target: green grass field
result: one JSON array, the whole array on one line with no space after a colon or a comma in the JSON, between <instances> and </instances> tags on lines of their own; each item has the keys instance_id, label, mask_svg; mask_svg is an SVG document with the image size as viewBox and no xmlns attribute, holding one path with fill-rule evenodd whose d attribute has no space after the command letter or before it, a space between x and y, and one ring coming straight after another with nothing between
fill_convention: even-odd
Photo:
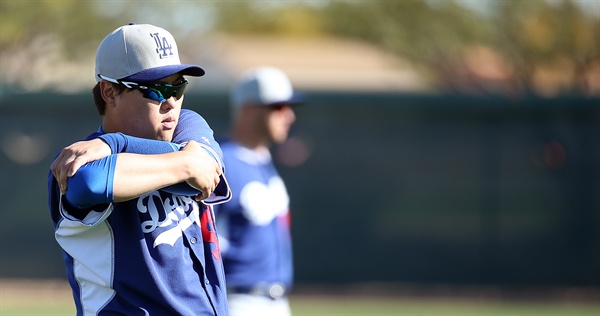
<instances>
[{"instance_id":1,"label":"green grass field","mask_svg":"<svg viewBox=\"0 0 600 316\"><path fill-rule=\"evenodd\" d=\"M316 315L328 316L333 315L363 316L371 315L375 316L394 315L416 315L423 316L430 315L477 316L510 315L538 316L547 315L565 316L578 315L600 315L600 306L596 305L555 303L525 303L477 302L463 299L450 301L439 299L415 300L402 298L394 299L376 299L369 297L326 298L312 297L296 297L292 299L293 311L295 316Z\"/></svg>"},{"instance_id":2,"label":"green grass field","mask_svg":"<svg viewBox=\"0 0 600 316\"><path fill-rule=\"evenodd\" d=\"M524 316L600 316L600 297L596 300L592 299L585 302L564 300L537 302L523 300L506 302L496 300L469 298L449 298L435 297L417 298L400 295L396 296L376 297L369 295L315 295L302 293L294 295L290 298L294 316L384 316L399 315L432 316L436 315L469 316L515 315ZM48 282L0 282L0 316L21 315L74 315L74 309L69 289L63 282L56 281Z\"/></svg>"},{"instance_id":3,"label":"green grass field","mask_svg":"<svg viewBox=\"0 0 600 316\"><path fill-rule=\"evenodd\" d=\"M575 304L507 303L475 303L464 301L459 302L427 301L420 301L414 302L401 299L395 300L388 299L382 300L361 297L343 298L303 297L292 297L292 307L294 316L353 316L415 315L424 316L428 315L479 316L506 315L541 316L596 316L600 315L600 310L598 306ZM0 315L74 315L74 309L71 301L53 302L36 302L34 297L28 304L3 303L0 309Z\"/></svg>"}]
</instances>

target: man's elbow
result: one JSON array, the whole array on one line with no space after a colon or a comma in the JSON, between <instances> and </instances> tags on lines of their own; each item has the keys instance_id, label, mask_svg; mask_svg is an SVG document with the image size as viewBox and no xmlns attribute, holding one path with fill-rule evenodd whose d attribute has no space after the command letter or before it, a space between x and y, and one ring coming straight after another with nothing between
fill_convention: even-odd
<instances>
[{"instance_id":1,"label":"man's elbow","mask_svg":"<svg viewBox=\"0 0 600 316\"><path fill-rule=\"evenodd\" d=\"M74 176L68 179L68 184L65 197L70 204L79 208L86 208L95 205L109 202L109 199L107 187L107 180L103 179L93 172L85 168L81 168Z\"/></svg>"}]
</instances>

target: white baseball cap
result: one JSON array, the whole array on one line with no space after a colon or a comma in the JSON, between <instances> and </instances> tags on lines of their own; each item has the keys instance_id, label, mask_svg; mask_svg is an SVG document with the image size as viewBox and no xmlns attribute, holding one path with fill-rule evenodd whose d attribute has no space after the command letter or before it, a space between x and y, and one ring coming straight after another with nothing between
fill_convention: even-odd
<instances>
[{"instance_id":1,"label":"white baseball cap","mask_svg":"<svg viewBox=\"0 0 600 316\"><path fill-rule=\"evenodd\" d=\"M176 43L172 35L164 29L150 24L139 24L130 23L129 25L121 26L105 37L99 46L96 55L95 77L97 82L102 81L101 76L117 80L126 80L136 82L149 82L159 80L180 72L184 75L201 76L205 73L201 66L189 64L181 64Z\"/></svg>"},{"instance_id":2,"label":"white baseball cap","mask_svg":"<svg viewBox=\"0 0 600 316\"><path fill-rule=\"evenodd\" d=\"M292 85L285 73L277 68L264 66L250 69L243 73L234 85L231 91L231 104L234 108L249 104L270 106L284 104L295 105L304 103L303 98L298 94L294 92Z\"/></svg>"}]
</instances>

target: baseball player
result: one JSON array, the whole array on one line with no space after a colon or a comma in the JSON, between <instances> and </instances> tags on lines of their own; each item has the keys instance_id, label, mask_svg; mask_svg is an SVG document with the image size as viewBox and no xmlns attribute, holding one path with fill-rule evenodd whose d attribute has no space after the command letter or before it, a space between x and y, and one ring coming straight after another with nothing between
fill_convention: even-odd
<instances>
[{"instance_id":1,"label":"baseball player","mask_svg":"<svg viewBox=\"0 0 600 316\"><path fill-rule=\"evenodd\" d=\"M232 316L253 315L291 315L287 294L291 289L293 281L292 248L290 232L289 198L285 186L272 161L269 148L273 143L282 143L287 139L289 129L296 118L292 107L303 102L293 91L292 86L286 75L278 69L270 67L259 67L248 71L236 82L232 90L231 103L233 122L229 137L220 142L228 172L228 179L233 195L230 202L215 206L228 289L228 297L230 312Z\"/></svg>"},{"instance_id":2,"label":"baseball player","mask_svg":"<svg viewBox=\"0 0 600 316\"><path fill-rule=\"evenodd\" d=\"M93 91L97 109L103 117L102 126L84 140L64 148L52 164L48 180L49 206L55 229L55 237L61 248L78 315L228 315L224 274L211 204L221 203L230 199L231 193L223 174L222 154L206 122L194 112L182 110L183 94L187 81L183 76L202 76L205 72L200 66L180 63L176 44L171 34L164 29L148 24L140 25L130 24L116 29L100 43L96 56L96 85ZM187 129L177 129L178 122L186 122Z\"/></svg>"}]
</instances>

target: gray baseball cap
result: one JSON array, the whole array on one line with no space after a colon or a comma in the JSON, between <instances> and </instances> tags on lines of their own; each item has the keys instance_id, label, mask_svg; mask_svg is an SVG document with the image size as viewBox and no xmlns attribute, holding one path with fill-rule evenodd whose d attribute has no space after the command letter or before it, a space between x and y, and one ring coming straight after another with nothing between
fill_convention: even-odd
<instances>
[{"instance_id":1,"label":"gray baseball cap","mask_svg":"<svg viewBox=\"0 0 600 316\"><path fill-rule=\"evenodd\" d=\"M295 92L289 79L283 71L273 67L264 66L250 69L243 73L235 83L231 91L231 106L234 108L249 104L271 106L282 104L296 105L304 103L303 97L299 94Z\"/></svg>"},{"instance_id":2,"label":"gray baseball cap","mask_svg":"<svg viewBox=\"0 0 600 316\"><path fill-rule=\"evenodd\" d=\"M105 37L99 46L96 55L95 77L97 82L102 81L101 76L113 79L137 82L149 82L159 80L180 72L184 75L195 76L202 76L206 73L200 66L191 64L181 64L176 43L172 35L164 29L150 24L138 24L130 23L129 25L121 26Z\"/></svg>"}]
</instances>

